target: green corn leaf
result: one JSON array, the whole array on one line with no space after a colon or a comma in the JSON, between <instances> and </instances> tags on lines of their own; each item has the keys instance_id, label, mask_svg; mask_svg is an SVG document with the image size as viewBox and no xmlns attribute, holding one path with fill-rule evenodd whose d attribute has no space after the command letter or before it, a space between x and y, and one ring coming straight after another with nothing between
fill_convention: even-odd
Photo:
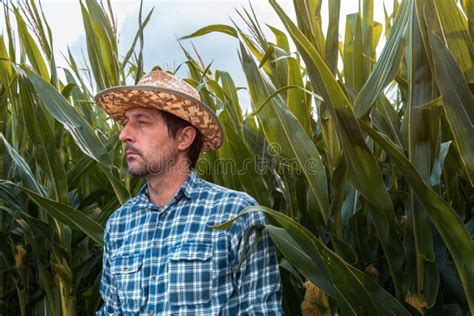
<instances>
[{"instance_id":1,"label":"green corn leaf","mask_svg":"<svg viewBox=\"0 0 474 316\"><path fill-rule=\"evenodd\" d=\"M397 295L399 298L404 292L404 275L402 270L403 258L403 250L398 234L393 208L390 197L385 187L380 170L377 165L377 161L368 148L349 102L325 63L317 51L303 34L299 30L276 2L272 0L271 3L293 39L307 67L309 76L314 86L318 88L327 105L332 116L335 120L339 138L341 142L348 168L348 179L375 208L371 212L390 268Z\"/></svg>"},{"instance_id":2,"label":"green corn leaf","mask_svg":"<svg viewBox=\"0 0 474 316\"><path fill-rule=\"evenodd\" d=\"M285 33L278 29L272 26L267 24L267 25L271 31L272 31L276 38L277 44L277 46L286 51L289 55L290 51L291 53L289 44L288 39Z\"/></svg>"},{"instance_id":3,"label":"green corn leaf","mask_svg":"<svg viewBox=\"0 0 474 316\"><path fill-rule=\"evenodd\" d=\"M267 106L263 107L257 115L262 124L262 129L268 142L272 145L277 145L276 149L283 158L288 159L290 163L296 163L299 167L305 176L309 186L316 197L321 214L326 222L329 210L327 190L326 172L316 148L304 130L295 118L282 103L281 98L275 97L270 100ZM253 105L260 104L271 94L274 89L271 84L263 76L241 43L241 54L242 63L247 79L253 103Z\"/></svg>"},{"instance_id":4,"label":"green corn leaf","mask_svg":"<svg viewBox=\"0 0 474 316\"><path fill-rule=\"evenodd\" d=\"M254 111L246 115L248 116L252 116L257 115L268 103L269 105L271 100L283 92L294 89L299 90L308 94L309 95L313 96L317 99L321 101L322 101L322 97L309 90L308 90L297 85L288 85L290 86L285 86L278 89L273 92L260 104L256 106Z\"/></svg>"},{"instance_id":5,"label":"green corn leaf","mask_svg":"<svg viewBox=\"0 0 474 316\"><path fill-rule=\"evenodd\" d=\"M326 60L329 68L334 76L337 70L338 56L339 32L339 21L341 0L333 0L328 2L329 17L328 15L329 22L326 39Z\"/></svg>"},{"instance_id":6,"label":"green corn leaf","mask_svg":"<svg viewBox=\"0 0 474 316\"><path fill-rule=\"evenodd\" d=\"M397 73L403 56L404 48L404 38L412 10L413 4L413 0L404 0L398 13L391 31L380 57L375 65L374 69L365 83L357 97L354 103L354 111L357 117L362 117L369 111L382 91L395 77Z\"/></svg>"},{"instance_id":7,"label":"green corn leaf","mask_svg":"<svg viewBox=\"0 0 474 316\"><path fill-rule=\"evenodd\" d=\"M288 90L287 95L287 105L289 109L293 114L301 125L305 130L309 137L312 137L311 122L311 106L308 106L308 100L309 96L304 93L304 84L303 79L298 61L294 58L287 58L288 68L288 86L298 86L302 89L292 89Z\"/></svg>"},{"instance_id":8,"label":"green corn leaf","mask_svg":"<svg viewBox=\"0 0 474 316\"><path fill-rule=\"evenodd\" d=\"M41 103L29 80L20 74L17 79L19 90L19 96L18 101L21 106L18 106L19 118L28 129L25 130L34 145L30 149L30 154L39 168L45 172L43 179L37 179L41 182L48 183L48 194L55 199L67 204L68 185L66 181L64 166L60 156L57 154L58 142L58 137L54 134L62 135L63 131L61 125L56 125L54 120L41 105Z\"/></svg>"},{"instance_id":9,"label":"green corn leaf","mask_svg":"<svg viewBox=\"0 0 474 316\"><path fill-rule=\"evenodd\" d=\"M373 34L373 42L372 46L374 47L374 51L378 45L379 41L381 37L380 37L382 33L383 29L383 25L381 23L375 22L374 21ZM375 56L371 59L375 60ZM371 61L372 63L372 60Z\"/></svg>"},{"instance_id":10,"label":"green corn leaf","mask_svg":"<svg viewBox=\"0 0 474 316\"><path fill-rule=\"evenodd\" d=\"M238 35L236 30L232 26L221 24L215 24L213 25L209 25L202 28L192 33L192 34L181 37L179 40L187 39L201 36L214 32L224 33L233 37L238 38Z\"/></svg>"},{"instance_id":11,"label":"green corn leaf","mask_svg":"<svg viewBox=\"0 0 474 316\"><path fill-rule=\"evenodd\" d=\"M237 125L234 119L236 114L231 111L235 108L227 102L223 110L219 115L219 119L224 128L225 141L219 151L220 161L225 165L222 174L224 181L234 183L231 187L239 189L243 189L252 196L262 205L268 206L273 205L272 197L269 193L269 189L257 165L253 155L244 142L241 126ZM230 101L223 89L214 81L207 81L222 101L224 100ZM233 82L225 82L228 84L227 91L233 86ZM235 184L236 179L242 187ZM221 75L228 76L228 74L220 72ZM231 80L230 77L226 80Z\"/></svg>"},{"instance_id":12,"label":"green corn leaf","mask_svg":"<svg viewBox=\"0 0 474 316\"><path fill-rule=\"evenodd\" d=\"M364 313L384 315L410 315L396 299L375 283L366 275L348 264L318 239L302 225L281 213L265 207L256 206L247 208L236 217L227 222L211 228L228 229L236 219L249 212L258 211L264 212L272 225L264 225L272 239L288 261L298 269L306 277L325 292L337 299L344 314L351 314L355 315ZM315 262L323 265L315 268Z\"/></svg>"},{"instance_id":13,"label":"green corn leaf","mask_svg":"<svg viewBox=\"0 0 474 316\"><path fill-rule=\"evenodd\" d=\"M102 167L102 171L106 176L112 186L118 200L122 205L130 198L130 194L126 188L123 184L118 178L113 175L112 171Z\"/></svg>"},{"instance_id":14,"label":"green corn leaf","mask_svg":"<svg viewBox=\"0 0 474 316\"><path fill-rule=\"evenodd\" d=\"M274 55L275 51L275 47L273 45L269 45L261 59L258 66L260 68L262 68L270 58ZM270 60L270 62L274 62L274 60Z\"/></svg>"},{"instance_id":15,"label":"green corn leaf","mask_svg":"<svg viewBox=\"0 0 474 316\"><path fill-rule=\"evenodd\" d=\"M431 110L425 110L417 107L430 101L433 94L433 83L427 56L425 51L416 13L414 6L408 28L408 41L406 59L408 76L409 92L406 117L408 121L407 127L408 131L408 156L410 161L417 169L425 181L429 180L431 164L431 137L430 128L432 123L430 119ZM413 276L412 281L415 286L418 299L424 302L429 309L433 306L437 298L439 283L439 275L436 268L433 238L427 213L412 187L410 193L410 199L407 205L408 226L413 235L413 245L407 245L408 249L414 247L415 253L409 257L407 265L408 274ZM405 240L406 245L412 240L411 236Z\"/></svg>"},{"instance_id":16,"label":"green corn leaf","mask_svg":"<svg viewBox=\"0 0 474 316\"><path fill-rule=\"evenodd\" d=\"M474 42L474 4L473 0L463 0L463 4L464 12L465 12L468 19L468 24L470 39L473 44Z\"/></svg>"},{"instance_id":17,"label":"green corn leaf","mask_svg":"<svg viewBox=\"0 0 474 316\"><path fill-rule=\"evenodd\" d=\"M86 0L87 8L82 2L80 2L85 32L89 35L86 38L88 55L91 68L98 89L102 90L109 87L119 85L120 81L119 78L120 70L118 62L118 52L116 38L113 30L107 17L98 3L92 0Z\"/></svg>"},{"instance_id":18,"label":"green corn leaf","mask_svg":"<svg viewBox=\"0 0 474 316\"><path fill-rule=\"evenodd\" d=\"M320 55L324 56L325 52L325 44L324 35L322 29L322 21L321 16L322 0L294 0L294 4L296 16L298 27L301 31L308 39L316 50L318 51Z\"/></svg>"},{"instance_id":19,"label":"green corn leaf","mask_svg":"<svg viewBox=\"0 0 474 316\"><path fill-rule=\"evenodd\" d=\"M398 114L395 110L392 105L384 95L381 95L374 108L372 112L372 123L381 131L385 134L401 148L404 148L401 142L400 129L400 122Z\"/></svg>"},{"instance_id":20,"label":"green corn leaf","mask_svg":"<svg viewBox=\"0 0 474 316\"><path fill-rule=\"evenodd\" d=\"M237 93L237 89L234 82L232 78L228 72L220 71L216 71L216 74L220 79L222 86L223 93L230 106L230 111L233 117L233 121L237 123L241 127L243 122L242 119L242 110L239 104L239 101Z\"/></svg>"},{"instance_id":21,"label":"green corn leaf","mask_svg":"<svg viewBox=\"0 0 474 316\"><path fill-rule=\"evenodd\" d=\"M445 44L461 69L467 81L472 83L474 80L474 44L469 34L468 24L461 10L455 1L447 1L437 0L426 4L434 7L432 10L426 10L426 14L429 21L430 30L436 33L445 43Z\"/></svg>"},{"instance_id":22,"label":"green corn leaf","mask_svg":"<svg viewBox=\"0 0 474 316\"><path fill-rule=\"evenodd\" d=\"M440 185L442 172L445 160L447 155L449 151L450 145L452 144L452 140L441 144L439 154L435 161L431 172L430 181L430 185L433 187Z\"/></svg>"},{"instance_id":23,"label":"green corn leaf","mask_svg":"<svg viewBox=\"0 0 474 316\"><path fill-rule=\"evenodd\" d=\"M8 190L17 187L21 189L30 199L45 210L49 215L63 223L72 227L73 228L83 232L98 244L102 246L103 244L103 227L93 220L78 210L66 205L44 197L24 187L5 180L0 180L0 186Z\"/></svg>"},{"instance_id":24,"label":"green corn leaf","mask_svg":"<svg viewBox=\"0 0 474 316\"><path fill-rule=\"evenodd\" d=\"M31 246L34 252L36 258L39 258L44 251L40 241L43 241L33 231L32 226L40 230L43 234L51 247L51 252L55 259L60 260L67 257L67 252L62 249L62 253L66 252L66 256L61 256L58 250L62 247L58 247L55 243L51 242L51 226L46 223L37 220L29 216L27 220L19 220L18 222L25 236L25 238ZM50 302L55 302L53 288L54 290L54 279L51 273L40 260L37 260L38 278L40 284Z\"/></svg>"},{"instance_id":25,"label":"green corn leaf","mask_svg":"<svg viewBox=\"0 0 474 316\"><path fill-rule=\"evenodd\" d=\"M9 61L9 58L7 50L5 43L5 39L3 35L1 33L0 36L0 82L3 86L3 89L6 89L9 85L13 75L14 71ZM2 94L4 93L0 93L0 95Z\"/></svg>"},{"instance_id":26,"label":"green corn leaf","mask_svg":"<svg viewBox=\"0 0 474 316\"><path fill-rule=\"evenodd\" d=\"M20 177L23 181L25 186L29 189L37 193L42 196L46 196L47 192L37 181L34 176L30 168L23 158L19 155L17 151L9 144L2 133L0 133L0 139L2 140L5 147L12 160L13 164L15 167L15 172L19 174Z\"/></svg>"},{"instance_id":27,"label":"green corn leaf","mask_svg":"<svg viewBox=\"0 0 474 316\"><path fill-rule=\"evenodd\" d=\"M124 70L130 59L130 58L135 50L136 45L141 36L143 36L143 31L150 20L154 10L154 7L147 15L144 20L139 26L139 30L137 30L137 32L130 48L121 62L121 72L124 71Z\"/></svg>"},{"instance_id":28,"label":"green corn leaf","mask_svg":"<svg viewBox=\"0 0 474 316\"><path fill-rule=\"evenodd\" d=\"M323 140L326 150L326 154L329 167L331 172L335 169L342 156L341 145L337 135L336 124L335 120L329 113L326 103L322 102L318 110L319 121L321 128L321 132Z\"/></svg>"},{"instance_id":29,"label":"green corn leaf","mask_svg":"<svg viewBox=\"0 0 474 316\"><path fill-rule=\"evenodd\" d=\"M355 91L360 91L361 88L365 80L364 73L364 61L362 53L362 37L361 20L360 16L357 12L356 14L351 14L346 17L346 25L343 55L344 75L346 87L347 86Z\"/></svg>"},{"instance_id":30,"label":"green corn leaf","mask_svg":"<svg viewBox=\"0 0 474 316\"><path fill-rule=\"evenodd\" d=\"M474 185L474 106L474 98L472 94L461 70L455 59L436 35L430 32L430 40L435 68L435 77L442 96L444 101L444 109L463 163L468 175L471 185Z\"/></svg>"},{"instance_id":31,"label":"green corn leaf","mask_svg":"<svg viewBox=\"0 0 474 316\"><path fill-rule=\"evenodd\" d=\"M364 56L364 77L366 78L370 73L372 69L372 60L375 59L375 47L373 46L374 26L374 0L362 0L362 35L363 39L362 52Z\"/></svg>"},{"instance_id":32,"label":"green corn leaf","mask_svg":"<svg viewBox=\"0 0 474 316\"><path fill-rule=\"evenodd\" d=\"M402 153L394 145L386 136L380 134L364 122L359 121L364 130L378 145L382 147L398 166L403 175L413 189L416 195L424 206L430 218L446 245L453 259L469 304L472 313L474 310L474 264L474 244L467 230L453 208L448 203L432 190L428 184L423 179L418 171Z\"/></svg>"},{"instance_id":33,"label":"green corn leaf","mask_svg":"<svg viewBox=\"0 0 474 316\"><path fill-rule=\"evenodd\" d=\"M17 21L19 36L20 34L21 44L26 53L31 64L33 68L41 77L45 79L49 79L49 75L48 70L40 51L34 39L31 35L27 28L26 24L19 12L17 8L14 7L15 16Z\"/></svg>"},{"instance_id":34,"label":"green corn leaf","mask_svg":"<svg viewBox=\"0 0 474 316\"><path fill-rule=\"evenodd\" d=\"M426 109L439 108L443 107L443 101L442 97L438 97L421 105L416 106L421 109Z\"/></svg>"},{"instance_id":35,"label":"green corn leaf","mask_svg":"<svg viewBox=\"0 0 474 316\"><path fill-rule=\"evenodd\" d=\"M33 72L25 68L21 69L17 68L17 73L24 73L33 86L44 105L51 115L57 120L64 125L64 126L74 139L76 143L85 154L97 161L107 169L112 169L112 164L109 155L104 146L95 134L90 125L84 120L58 91L43 79Z\"/></svg>"}]
</instances>

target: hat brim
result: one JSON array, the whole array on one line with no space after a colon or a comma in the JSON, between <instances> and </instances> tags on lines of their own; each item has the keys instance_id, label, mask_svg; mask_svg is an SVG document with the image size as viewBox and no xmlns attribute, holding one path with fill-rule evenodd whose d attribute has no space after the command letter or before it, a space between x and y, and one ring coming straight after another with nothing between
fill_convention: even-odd
<instances>
[{"instance_id":1,"label":"hat brim","mask_svg":"<svg viewBox=\"0 0 474 316\"><path fill-rule=\"evenodd\" d=\"M203 144L202 151L209 151L217 149L222 144L224 135L222 127L215 113L209 106L197 99L187 94L171 89L154 86L143 86L119 86L107 89L100 92L94 98L97 104L116 121L123 122L124 114L128 109L137 107L152 108L168 112L177 116L189 122L201 132Z\"/></svg>"}]
</instances>

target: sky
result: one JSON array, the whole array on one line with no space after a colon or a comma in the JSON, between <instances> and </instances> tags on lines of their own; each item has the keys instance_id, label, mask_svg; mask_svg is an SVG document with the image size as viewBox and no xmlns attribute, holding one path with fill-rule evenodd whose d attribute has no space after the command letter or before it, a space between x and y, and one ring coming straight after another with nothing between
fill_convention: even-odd
<instances>
[{"instance_id":1,"label":"sky","mask_svg":"<svg viewBox=\"0 0 474 316\"><path fill-rule=\"evenodd\" d=\"M143 6L143 17L154 7L152 18L144 31L145 41L144 53L145 71L149 71L153 66L158 65L167 70L173 70L186 59L176 38L190 34L202 27L212 24L232 24L231 19L243 27L243 23L236 10L242 11L244 7L249 9L249 1L253 7L260 22L271 38L271 34L264 24L268 24L283 30L284 27L267 0L189 0L145 0ZM66 53L68 46L77 60L82 60L82 54L86 53L85 38L79 0L42 0L45 15L53 31L56 59L60 67L67 65L61 53ZM193 51L192 42L207 64L213 61L212 68L230 72L238 86L245 86L245 78L237 55L238 44L237 40L227 35L218 33L213 33L201 37L181 41L182 45L189 51ZM114 13L116 17L119 36L119 53L124 56L132 42L138 27L139 0L111 0ZM343 33L346 15L358 11L359 0L341 0L340 33ZM394 0L376 0L374 4L374 19L382 24L384 20L383 9L384 3L390 13ZM294 13L292 1L286 0L277 1L290 17L294 18ZM323 0L322 16L324 33L328 22L327 13L327 4L329 0ZM0 35L5 28L3 13L0 13ZM177 75L186 76L184 66Z\"/></svg>"}]
</instances>

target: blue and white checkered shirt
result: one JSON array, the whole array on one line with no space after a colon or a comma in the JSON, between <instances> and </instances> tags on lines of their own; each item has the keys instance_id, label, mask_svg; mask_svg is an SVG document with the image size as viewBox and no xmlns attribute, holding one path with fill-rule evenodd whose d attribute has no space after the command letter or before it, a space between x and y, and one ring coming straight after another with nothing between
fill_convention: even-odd
<instances>
[{"instance_id":1,"label":"blue and white checkered shirt","mask_svg":"<svg viewBox=\"0 0 474 316\"><path fill-rule=\"evenodd\" d=\"M281 304L281 284L277 258L269 236L266 232L238 270L237 266L243 249L247 232L252 225L267 223L262 213L252 212L241 217L227 230L212 229L208 226L220 224L234 217L244 208L256 204L255 200L245 193L231 190L202 180L193 169L187 179L166 206L160 208L149 201L146 186L134 197L112 214L107 223L104 236L103 270L100 290L105 303L97 314L108 315L158 314L165 315L283 315ZM252 234L249 245L253 242L256 234Z\"/></svg>"}]
</instances>

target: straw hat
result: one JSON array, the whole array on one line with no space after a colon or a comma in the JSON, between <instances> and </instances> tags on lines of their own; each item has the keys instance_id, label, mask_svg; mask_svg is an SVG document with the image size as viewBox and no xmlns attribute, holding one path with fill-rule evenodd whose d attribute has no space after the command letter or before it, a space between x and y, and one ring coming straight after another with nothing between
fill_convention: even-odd
<instances>
[{"instance_id":1,"label":"straw hat","mask_svg":"<svg viewBox=\"0 0 474 316\"><path fill-rule=\"evenodd\" d=\"M126 110L136 107L154 108L171 113L189 122L201 132L203 144L202 151L210 151L216 149L222 144L223 138L223 131L216 115L210 107L200 101L200 96L196 89L184 81L164 71L158 70L145 74L135 86L119 86L110 88L102 91L95 96L96 103L110 115L114 119L118 121L122 121Z\"/></svg>"}]
</instances>

